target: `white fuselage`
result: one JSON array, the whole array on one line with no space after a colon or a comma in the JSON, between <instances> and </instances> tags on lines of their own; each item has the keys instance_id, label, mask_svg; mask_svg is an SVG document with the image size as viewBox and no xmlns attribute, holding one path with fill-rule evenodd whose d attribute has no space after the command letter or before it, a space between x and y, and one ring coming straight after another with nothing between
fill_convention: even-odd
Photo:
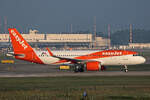
<instances>
[{"instance_id":1,"label":"white fuselage","mask_svg":"<svg viewBox=\"0 0 150 100\"><path fill-rule=\"evenodd\" d=\"M112 56L104 57L100 57L96 59L84 59L86 60L90 60L97 61L101 63L101 65L132 65L141 64L145 62L145 58L141 56L127 55L123 55L121 56ZM56 64L54 65L59 64L57 65L64 64L68 64L71 62L65 62L55 63L57 62L61 61L59 60L61 59L57 58L50 56L51 55L47 52L49 51L38 51L34 49L34 51L35 51L37 55L44 64ZM87 51L52 51L53 54L59 57L68 58L73 58L86 55L96 52L99 52L97 51L93 51L89 50ZM83 58L82 60L84 60Z\"/></svg>"}]
</instances>

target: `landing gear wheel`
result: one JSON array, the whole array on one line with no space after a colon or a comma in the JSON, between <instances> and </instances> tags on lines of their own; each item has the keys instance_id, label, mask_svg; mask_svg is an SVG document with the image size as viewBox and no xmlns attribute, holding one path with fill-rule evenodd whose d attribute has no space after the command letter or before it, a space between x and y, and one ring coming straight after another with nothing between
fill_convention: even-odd
<instances>
[{"instance_id":1,"label":"landing gear wheel","mask_svg":"<svg viewBox=\"0 0 150 100\"><path fill-rule=\"evenodd\" d=\"M80 67L79 72L84 72L84 70L85 69L81 68Z\"/></svg>"},{"instance_id":2,"label":"landing gear wheel","mask_svg":"<svg viewBox=\"0 0 150 100\"><path fill-rule=\"evenodd\" d=\"M75 74L76 73L79 72L79 66L77 64L74 69Z\"/></svg>"},{"instance_id":3,"label":"landing gear wheel","mask_svg":"<svg viewBox=\"0 0 150 100\"><path fill-rule=\"evenodd\" d=\"M128 68L125 64L124 66L124 71L127 72L128 72Z\"/></svg>"},{"instance_id":4,"label":"landing gear wheel","mask_svg":"<svg viewBox=\"0 0 150 100\"><path fill-rule=\"evenodd\" d=\"M128 69L125 69L125 72L128 72Z\"/></svg>"},{"instance_id":5,"label":"landing gear wheel","mask_svg":"<svg viewBox=\"0 0 150 100\"><path fill-rule=\"evenodd\" d=\"M84 67L81 65L77 65L74 67L74 71L75 73L80 72L84 72Z\"/></svg>"}]
</instances>

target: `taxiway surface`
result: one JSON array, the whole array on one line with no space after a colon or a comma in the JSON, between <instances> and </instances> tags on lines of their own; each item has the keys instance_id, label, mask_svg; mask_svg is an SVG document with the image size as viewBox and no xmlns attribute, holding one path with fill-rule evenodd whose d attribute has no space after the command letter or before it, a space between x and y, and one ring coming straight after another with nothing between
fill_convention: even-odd
<instances>
[{"instance_id":1,"label":"taxiway surface","mask_svg":"<svg viewBox=\"0 0 150 100\"><path fill-rule=\"evenodd\" d=\"M59 70L58 67L54 66L47 65L31 64L33 63L29 64L23 63L25 64L0 64L0 77L48 77L65 76L150 76L150 71L130 71L126 73L121 71L99 71L101 72L95 71L87 71L80 73L74 73L73 71L67 70Z\"/></svg>"}]
</instances>

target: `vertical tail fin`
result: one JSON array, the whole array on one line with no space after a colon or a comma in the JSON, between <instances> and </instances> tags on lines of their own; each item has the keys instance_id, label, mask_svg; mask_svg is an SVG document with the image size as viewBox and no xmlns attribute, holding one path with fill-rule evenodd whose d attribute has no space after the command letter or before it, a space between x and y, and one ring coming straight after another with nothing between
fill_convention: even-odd
<instances>
[{"instance_id":1,"label":"vertical tail fin","mask_svg":"<svg viewBox=\"0 0 150 100\"><path fill-rule=\"evenodd\" d=\"M43 63L37 55L32 48L27 42L15 28L9 28L9 30L8 28L9 32L12 44L14 51L15 58L28 61L38 63L43 64Z\"/></svg>"},{"instance_id":2,"label":"vertical tail fin","mask_svg":"<svg viewBox=\"0 0 150 100\"><path fill-rule=\"evenodd\" d=\"M9 28L9 30L8 28L9 32L12 44L14 51L14 53L20 52L20 51L24 52L25 51L29 51L33 49L31 47L21 35L22 34L18 34L20 33L14 28Z\"/></svg>"},{"instance_id":3,"label":"vertical tail fin","mask_svg":"<svg viewBox=\"0 0 150 100\"><path fill-rule=\"evenodd\" d=\"M15 58L18 59L29 61L31 62L43 64L43 63L37 55L32 48L27 42L15 28L9 28L9 30L8 28L9 32L12 44L14 51Z\"/></svg>"}]
</instances>

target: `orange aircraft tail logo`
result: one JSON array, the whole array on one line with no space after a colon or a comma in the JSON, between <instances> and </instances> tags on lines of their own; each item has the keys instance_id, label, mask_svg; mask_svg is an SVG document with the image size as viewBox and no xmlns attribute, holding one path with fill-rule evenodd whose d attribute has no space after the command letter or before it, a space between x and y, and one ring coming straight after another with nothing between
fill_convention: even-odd
<instances>
[{"instance_id":1,"label":"orange aircraft tail logo","mask_svg":"<svg viewBox=\"0 0 150 100\"><path fill-rule=\"evenodd\" d=\"M25 45L24 40L21 40L19 36L18 36L14 30L10 30L13 36L15 37L16 41L18 41L20 45L24 48L24 50L29 47L26 45Z\"/></svg>"},{"instance_id":2,"label":"orange aircraft tail logo","mask_svg":"<svg viewBox=\"0 0 150 100\"><path fill-rule=\"evenodd\" d=\"M33 49L31 47L21 35L22 34L18 34L20 33L14 28L9 28L9 30L8 28L9 32L12 44L14 51L15 52L22 51L23 52L24 51L28 51Z\"/></svg>"}]
</instances>

